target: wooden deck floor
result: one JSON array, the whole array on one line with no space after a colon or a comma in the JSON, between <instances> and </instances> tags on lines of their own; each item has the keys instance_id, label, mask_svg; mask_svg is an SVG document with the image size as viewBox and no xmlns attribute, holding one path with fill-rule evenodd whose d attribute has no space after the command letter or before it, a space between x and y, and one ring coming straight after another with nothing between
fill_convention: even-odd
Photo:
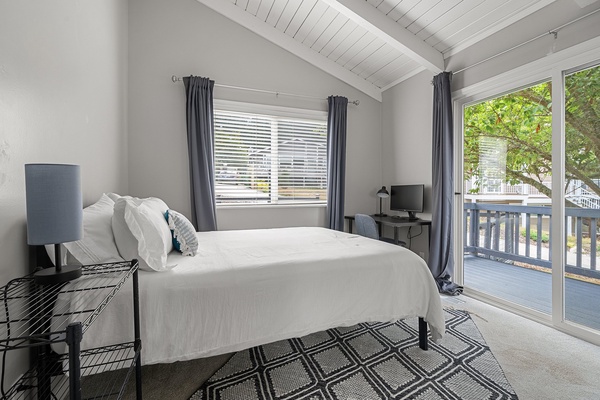
<instances>
[{"instance_id":1,"label":"wooden deck floor","mask_svg":"<svg viewBox=\"0 0 600 400\"><path fill-rule=\"evenodd\" d=\"M464 256L464 282L466 286L547 314L551 314L551 274L472 256ZM600 285L568 278L565 282L565 314L567 320L596 329L600 331Z\"/></svg>"}]
</instances>

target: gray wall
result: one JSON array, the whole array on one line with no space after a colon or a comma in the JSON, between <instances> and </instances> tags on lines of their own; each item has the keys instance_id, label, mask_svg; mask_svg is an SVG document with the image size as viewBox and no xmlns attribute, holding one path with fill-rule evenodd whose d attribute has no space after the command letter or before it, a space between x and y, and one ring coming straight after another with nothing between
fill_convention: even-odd
<instances>
[{"instance_id":1,"label":"gray wall","mask_svg":"<svg viewBox=\"0 0 600 400\"><path fill-rule=\"evenodd\" d=\"M432 87L430 83L432 76L430 72L422 72L408 80L383 93L383 117L382 122L383 136L382 140L383 156L383 185L404 184L425 184L425 196L424 213L420 217L427 218L431 216L431 173L432 169L431 158L432 100ZM413 240L411 248L418 253L423 252L427 259L428 253L428 235L427 228L423 228L423 234ZM408 229L402 229L400 238L408 243L407 237ZM411 236L421 232L420 228L412 228ZM388 198L384 203L384 209L389 207ZM390 232L389 237L394 233Z\"/></svg>"},{"instance_id":2,"label":"gray wall","mask_svg":"<svg viewBox=\"0 0 600 400\"><path fill-rule=\"evenodd\" d=\"M321 110L327 110L326 97L333 94L360 100L360 106L349 105L348 123L346 213L375 212L376 201L375 193L381 183L381 103L378 102L231 21L194 0L130 0L129 23L129 192L137 196L157 196L163 198L170 207L190 216L189 183L185 121L185 103L183 83L171 83L171 76L197 75L209 77L218 83L237 86L316 96L324 100L301 100L292 97L267 95L215 87L215 98ZM219 230L306 225L322 227L325 223L325 207L264 207L248 209L221 208L217 213Z\"/></svg>"},{"instance_id":3,"label":"gray wall","mask_svg":"<svg viewBox=\"0 0 600 400\"><path fill-rule=\"evenodd\" d=\"M9 279L25 274L29 270L26 240L25 194L24 185L24 164L34 162L73 163L82 165L82 182L85 205L92 203L105 191L122 191L127 189L126 95L127 3L120 0L89 0L84 2L58 1L4 1L0 1L0 255L0 284L4 285ZM27 356L17 357L11 352L9 356L6 382L10 384L26 364Z\"/></svg>"}]
</instances>

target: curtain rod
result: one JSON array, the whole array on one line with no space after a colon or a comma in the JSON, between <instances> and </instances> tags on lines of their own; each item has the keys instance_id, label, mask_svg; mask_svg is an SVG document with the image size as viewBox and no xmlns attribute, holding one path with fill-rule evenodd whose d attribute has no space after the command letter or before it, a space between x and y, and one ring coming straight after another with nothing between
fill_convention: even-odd
<instances>
[{"instance_id":1,"label":"curtain rod","mask_svg":"<svg viewBox=\"0 0 600 400\"><path fill-rule=\"evenodd\" d=\"M311 96L289 93L275 91L259 89L249 88L237 86L222 84L215 83L215 86L231 89L250 91L270 94L274 94L277 96L281 95L311 99L324 100L323 98ZM183 80L182 78L174 75L170 79L175 83ZM350 103L357 106L360 104L360 100L349 100L349 104Z\"/></svg>"},{"instance_id":2,"label":"curtain rod","mask_svg":"<svg viewBox=\"0 0 600 400\"><path fill-rule=\"evenodd\" d=\"M560 30L570 25L596 13L600 11L600 9L597 9L589 13L564 24L547 32L546 32L526 41L510 48L471 65L454 72L453 71L453 75L463 72L468 69L472 68L488 61L518 48L547 35L554 35L554 40L558 39L558 34Z\"/></svg>"}]
</instances>

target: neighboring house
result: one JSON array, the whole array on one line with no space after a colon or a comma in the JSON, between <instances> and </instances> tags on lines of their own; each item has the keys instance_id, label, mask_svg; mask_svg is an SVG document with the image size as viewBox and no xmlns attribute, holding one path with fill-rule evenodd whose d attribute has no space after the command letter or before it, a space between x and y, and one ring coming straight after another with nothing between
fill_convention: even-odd
<instances>
[{"instance_id":1,"label":"neighboring house","mask_svg":"<svg viewBox=\"0 0 600 400\"><path fill-rule=\"evenodd\" d=\"M278 144L278 151L280 162L278 166L279 180L280 185L285 186L286 177L295 176L300 176L301 182L297 183L302 186L324 188L326 187L326 176L325 172L327 167L327 149L325 145L321 144L316 144L301 138L294 138L292 139L283 141ZM251 170L255 173L255 179L269 179L271 174L271 146L256 150L248 154L248 164L252 166Z\"/></svg>"},{"instance_id":2,"label":"neighboring house","mask_svg":"<svg viewBox=\"0 0 600 400\"><path fill-rule=\"evenodd\" d=\"M465 201L470 202L486 202L527 205L550 205L550 198L539 191L536 187L523 183L515 185L506 184L502 179L489 179L477 189L474 178L465 182ZM565 191L565 199L577 206L583 208L600 209L600 196L589 190L586 184L578 180L574 180L569 183ZM546 187L551 188L551 181L549 177L543 183Z\"/></svg>"}]
</instances>

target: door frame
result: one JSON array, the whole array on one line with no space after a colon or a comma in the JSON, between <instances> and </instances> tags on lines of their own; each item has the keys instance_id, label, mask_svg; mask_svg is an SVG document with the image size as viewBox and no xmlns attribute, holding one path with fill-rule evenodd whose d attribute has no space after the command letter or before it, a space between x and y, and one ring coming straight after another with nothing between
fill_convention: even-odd
<instances>
[{"instance_id":1,"label":"door frame","mask_svg":"<svg viewBox=\"0 0 600 400\"><path fill-rule=\"evenodd\" d=\"M464 200L463 183L464 107L477 102L496 97L545 81L551 80L553 89L552 97L553 105L552 128L552 162L553 168L552 187L563 187L565 162L564 149L564 77L567 72L600 62L600 37L597 37L494 77L456 91L452 93L454 113L454 176L455 180L454 231L455 282L464 286L463 247L464 249L463 233ZM564 270L565 250L564 246L552 246L552 314L548 315L466 287L463 293L467 295L557 329L590 342L600 345L600 332L565 320L564 301ZM565 243L564 192L554 190L552 197L552 238L558 243Z\"/></svg>"}]
</instances>

